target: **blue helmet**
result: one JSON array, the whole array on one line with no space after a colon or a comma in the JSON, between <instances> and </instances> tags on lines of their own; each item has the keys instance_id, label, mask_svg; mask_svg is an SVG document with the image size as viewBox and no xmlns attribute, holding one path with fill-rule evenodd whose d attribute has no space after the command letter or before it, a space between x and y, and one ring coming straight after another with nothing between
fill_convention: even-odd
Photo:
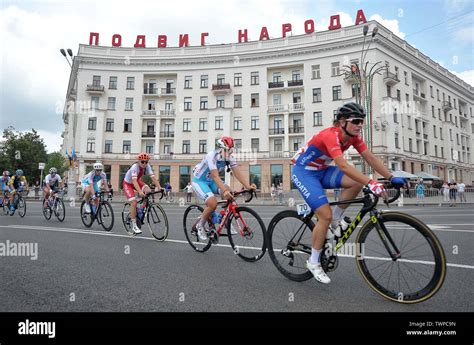
<instances>
[{"instance_id":1,"label":"blue helmet","mask_svg":"<svg viewBox=\"0 0 474 345\"><path fill-rule=\"evenodd\" d=\"M23 170L21 169L17 169L15 173L16 173L17 176L23 176L24 174Z\"/></svg>"}]
</instances>

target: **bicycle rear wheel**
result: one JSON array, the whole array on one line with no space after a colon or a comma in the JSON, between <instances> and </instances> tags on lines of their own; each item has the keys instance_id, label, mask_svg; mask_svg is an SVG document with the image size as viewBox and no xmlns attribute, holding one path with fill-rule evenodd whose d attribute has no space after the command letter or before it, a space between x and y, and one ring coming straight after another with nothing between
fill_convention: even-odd
<instances>
[{"instance_id":1,"label":"bicycle rear wheel","mask_svg":"<svg viewBox=\"0 0 474 345\"><path fill-rule=\"evenodd\" d=\"M19 196L19 198L17 201L17 207L18 213L20 217L25 217L26 213L26 201L22 198L24 197Z\"/></svg>"},{"instance_id":2,"label":"bicycle rear wheel","mask_svg":"<svg viewBox=\"0 0 474 345\"><path fill-rule=\"evenodd\" d=\"M370 221L364 224L357 236L356 242L361 254L356 259L356 263L362 276L373 290L384 297L395 302L409 304L418 303L429 299L442 287L446 274L446 258L442 247L439 241L432 231L421 221L409 215L397 212L387 212L380 215L376 224ZM390 256L389 251L396 255L395 260Z\"/></svg>"},{"instance_id":3,"label":"bicycle rear wheel","mask_svg":"<svg viewBox=\"0 0 474 345\"><path fill-rule=\"evenodd\" d=\"M299 281L305 281L310 279L314 276L306 267L306 262L311 255L311 240L314 224L310 219L302 218L293 210L285 210L274 216L270 223L267 231L269 255L273 263L282 274L290 280Z\"/></svg>"},{"instance_id":4,"label":"bicycle rear wheel","mask_svg":"<svg viewBox=\"0 0 474 345\"><path fill-rule=\"evenodd\" d=\"M85 210L85 201L82 201L80 208L80 211L81 219L85 227L90 228L92 225L94 221L94 215L93 217L92 213L86 213Z\"/></svg>"},{"instance_id":5,"label":"bicycle rear wheel","mask_svg":"<svg viewBox=\"0 0 474 345\"><path fill-rule=\"evenodd\" d=\"M200 240L196 230L195 226L199 220L201 215L203 211L202 207L198 205L190 205L186 210L183 217L183 226L186 238L188 242L195 251L200 252L204 252L208 250L211 246L211 239L208 239L207 242Z\"/></svg>"},{"instance_id":6,"label":"bicycle rear wheel","mask_svg":"<svg viewBox=\"0 0 474 345\"><path fill-rule=\"evenodd\" d=\"M155 203L151 203L148 209L147 218L147 224L152 236L158 241L163 241L167 238L169 230L169 226L167 217L165 212L159 204Z\"/></svg>"},{"instance_id":7,"label":"bicycle rear wheel","mask_svg":"<svg viewBox=\"0 0 474 345\"><path fill-rule=\"evenodd\" d=\"M112 207L109 202L105 201L103 201L100 207L98 214L99 223L101 224L105 231L109 231L113 228L114 222L114 213Z\"/></svg>"},{"instance_id":8,"label":"bicycle rear wheel","mask_svg":"<svg viewBox=\"0 0 474 345\"><path fill-rule=\"evenodd\" d=\"M266 242L266 235L265 226L261 218L254 210L247 207L237 207L236 211L238 215L236 218L232 213L227 222L227 232L229 241L234 253L244 260L246 261L253 262L260 260L264 255L267 247Z\"/></svg>"},{"instance_id":9,"label":"bicycle rear wheel","mask_svg":"<svg viewBox=\"0 0 474 345\"><path fill-rule=\"evenodd\" d=\"M122 220L124 227L124 228L128 235L133 236L135 236L136 235L132 228L130 213L130 206L131 206L129 202L126 202L123 207L122 212Z\"/></svg>"},{"instance_id":10,"label":"bicycle rear wheel","mask_svg":"<svg viewBox=\"0 0 474 345\"><path fill-rule=\"evenodd\" d=\"M66 214L65 207L63 200L59 198L57 198L55 202L56 204L54 211L55 214L57 218L60 222L63 222Z\"/></svg>"}]
</instances>

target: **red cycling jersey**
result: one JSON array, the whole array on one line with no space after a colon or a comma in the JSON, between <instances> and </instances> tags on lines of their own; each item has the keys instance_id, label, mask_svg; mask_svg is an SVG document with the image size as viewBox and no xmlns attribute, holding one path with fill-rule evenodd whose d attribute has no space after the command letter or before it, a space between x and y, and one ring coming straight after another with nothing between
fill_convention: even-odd
<instances>
[{"instance_id":1,"label":"red cycling jersey","mask_svg":"<svg viewBox=\"0 0 474 345\"><path fill-rule=\"evenodd\" d=\"M352 145L360 154L368 148L360 136L352 137L346 143L342 144L343 132L340 127L330 127L313 136L307 143L305 147L303 147L295 154L291 160L293 164L303 166L308 170L324 170L330 165L334 158L340 156Z\"/></svg>"}]
</instances>

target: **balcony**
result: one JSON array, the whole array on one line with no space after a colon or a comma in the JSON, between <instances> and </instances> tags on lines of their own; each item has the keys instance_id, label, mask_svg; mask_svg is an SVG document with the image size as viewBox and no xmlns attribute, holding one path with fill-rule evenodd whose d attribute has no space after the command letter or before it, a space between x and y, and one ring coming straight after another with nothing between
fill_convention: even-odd
<instances>
[{"instance_id":1,"label":"balcony","mask_svg":"<svg viewBox=\"0 0 474 345\"><path fill-rule=\"evenodd\" d=\"M281 113L288 110L288 105L284 104L279 104L277 105L269 105L268 108L268 112L271 113Z\"/></svg>"},{"instance_id":2,"label":"balcony","mask_svg":"<svg viewBox=\"0 0 474 345\"><path fill-rule=\"evenodd\" d=\"M344 81L350 84L357 83L359 82L357 75L355 73L351 73L347 72L348 73L345 73Z\"/></svg>"},{"instance_id":3,"label":"balcony","mask_svg":"<svg viewBox=\"0 0 474 345\"><path fill-rule=\"evenodd\" d=\"M295 112L304 111L304 103L292 103L290 104L289 105L289 111L291 112Z\"/></svg>"},{"instance_id":4,"label":"balcony","mask_svg":"<svg viewBox=\"0 0 474 345\"><path fill-rule=\"evenodd\" d=\"M98 94L102 94L104 91L104 87L103 85L93 84L88 84L86 88L86 91L90 93Z\"/></svg>"},{"instance_id":5,"label":"balcony","mask_svg":"<svg viewBox=\"0 0 474 345\"><path fill-rule=\"evenodd\" d=\"M176 116L175 109L168 109L164 110L145 110L143 111L141 116L144 117L174 117Z\"/></svg>"},{"instance_id":6,"label":"balcony","mask_svg":"<svg viewBox=\"0 0 474 345\"><path fill-rule=\"evenodd\" d=\"M299 126L295 127L289 127L289 134L305 133L304 132L304 126Z\"/></svg>"},{"instance_id":7,"label":"balcony","mask_svg":"<svg viewBox=\"0 0 474 345\"><path fill-rule=\"evenodd\" d=\"M142 113L142 117L156 117L157 113L157 111L155 110L144 110Z\"/></svg>"},{"instance_id":8,"label":"balcony","mask_svg":"<svg viewBox=\"0 0 474 345\"><path fill-rule=\"evenodd\" d=\"M174 138L174 131L160 131L160 138Z\"/></svg>"},{"instance_id":9,"label":"balcony","mask_svg":"<svg viewBox=\"0 0 474 345\"><path fill-rule=\"evenodd\" d=\"M428 140L428 134L423 134L423 138L424 140Z\"/></svg>"},{"instance_id":10,"label":"balcony","mask_svg":"<svg viewBox=\"0 0 474 345\"><path fill-rule=\"evenodd\" d=\"M270 129L269 130L269 135L284 135L285 133L285 129L283 128L272 128Z\"/></svg>"},{"instance_id":11,"label":"balcony","mask_svg":"<svg viewBox=\"0 0 474 345\"><path fill-rule=\"evenodd\" d=\"M426 97L425 93L420 92L419 90L413 89L413 98L414 100L423 101L425 102L426 101Z\"/></svg>"},{"instance_id":12,"label":"balcony","mask_svg":"<svg viewBox=\"0 0 474 345\"><path fill-rule=\"evenodd\" d=\"M161 88L161 96L176 96L176 88Z\"/></svg>"},{"instance_id":13,"label":"balcony","mask_svg":"<svg viewBox=\"0 0 474 345\"><path fill-rule=\"evenodd\" d=\"M214 94L227 94L231 92L231 88L230 84L212 84L212 90Z\"/></svg>"},{"instance_id":14,"label":"balcony","mask_svg":"<svg viewBox=\"0 0 474 345\"><path fill-rule=\"evenodd\" d=\"M443 111L451 111L453 108L451 102L443 101L442 106Z\"/></svg>"},{"instance_id":15,"label":"balcony","mask_svg":"<svg viewBox=\"0 0 474 345\"><path fill-rule=\"evenodd\" d=\"M164 109L166 110L161 110L159 111L159 115L163 117L175 117L176 115L175 109Z\"/></svg>"},{"instance_id":16,"label":"balcony","mask_svg":"<svg viewBox=\"0 0 474 345\"><path fill-rule=\"evenodd\" d=\"M298 87L303 86L303 80L301 79L297 80L293 80L287 81L288 88L289 87Z\"/></svg>"},{"instance_id":17,"label":"balcony","mask_svg":"<svg viewBox=\"0 0 474 345\"><path fill-rule=\"evenodd\" d=\"M386 85L391 86L395 85L400 82L400 81L395 73L389 72L388 71L383 74L383 81Z\"/></svg>"},{"instance_id":18,"label":"balcony","mask_svg":"<svg viewBox=\"0 0 474 345\"><path fill-rule=\"evenodd\" d=\"M268 84L268 88L282 88L284 87L284 83L283 81L280 81L276 82L269 82Z\"/></svg>"},{"instance_id":19,"label":"balcony","mask_svg":"<svg viewBox=\"0 0 474 345\"><path fill-rule=\"evenodd\" d=\"M142 132L142 137L145 138L152 138L156 137L156 132L154 131L144 131L146 132Z\"/></svg>"},{"instance_id":20,"label":"balcony","mask_svg":"<svg viewBox=\"0 0 474 345\"><path fill-rule=\"evenodd\" d=\"M269 153L269 158L286 158L284 157L288 155L285 155L283 151L273 151Z\"/></svg>"},{"instance_id":21,"label":"balcony","mask_svg":"<svg viewBox=\"0 0 474 345\"><path fill-rule=\"evenodd\" d=\"M144 94L147 95L158 95L158 88L154 87L150 88L144 88Z\"/></svg>"}]
</instances>

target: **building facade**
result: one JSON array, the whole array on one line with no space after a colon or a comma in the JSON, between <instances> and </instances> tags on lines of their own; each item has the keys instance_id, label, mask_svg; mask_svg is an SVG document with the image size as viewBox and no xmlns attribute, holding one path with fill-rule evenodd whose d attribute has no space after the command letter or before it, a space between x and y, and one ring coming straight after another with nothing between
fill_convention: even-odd
<instances>
[{"instance_id":1,"label":"building facade","mask_svg":"<svg viewBox=\"0 0 474 345\"><path fill-rule=\"evenodd\" d=\"M81 45L72 67L64 113L63 150L75 148L78 158L75 177L78 181L96 161L102 161L114 188L120 188L123 176L140 151L152 154L152 165L163 183L170 181L174 189L182 190L189 180L192 169L214 145L216 138L223 134L232 136L236 141L238 161L244 172L264 193L268 193L272 183L282 183L285 190L291 189L291 157L311 136L332 125L335 111L344 103L355 100L357 89L354 78L343 73L344 67L360 60L363 41L362 24L336 30L255 42L176 48L121 48L87 45ZM388 68L373 79L371 103L372 150L391 170L402 170L412 173L424 171L446 180L451 179L473 184L474 168L472 155L474 88L458 78L376 22L369 22L369 26L379 28L364 59L371 64L379 62ZM362 171L362 163L355 151L349 151L346 157ZM232 180L231 187L240 188Z\"/></svg>"}]
</instances>

